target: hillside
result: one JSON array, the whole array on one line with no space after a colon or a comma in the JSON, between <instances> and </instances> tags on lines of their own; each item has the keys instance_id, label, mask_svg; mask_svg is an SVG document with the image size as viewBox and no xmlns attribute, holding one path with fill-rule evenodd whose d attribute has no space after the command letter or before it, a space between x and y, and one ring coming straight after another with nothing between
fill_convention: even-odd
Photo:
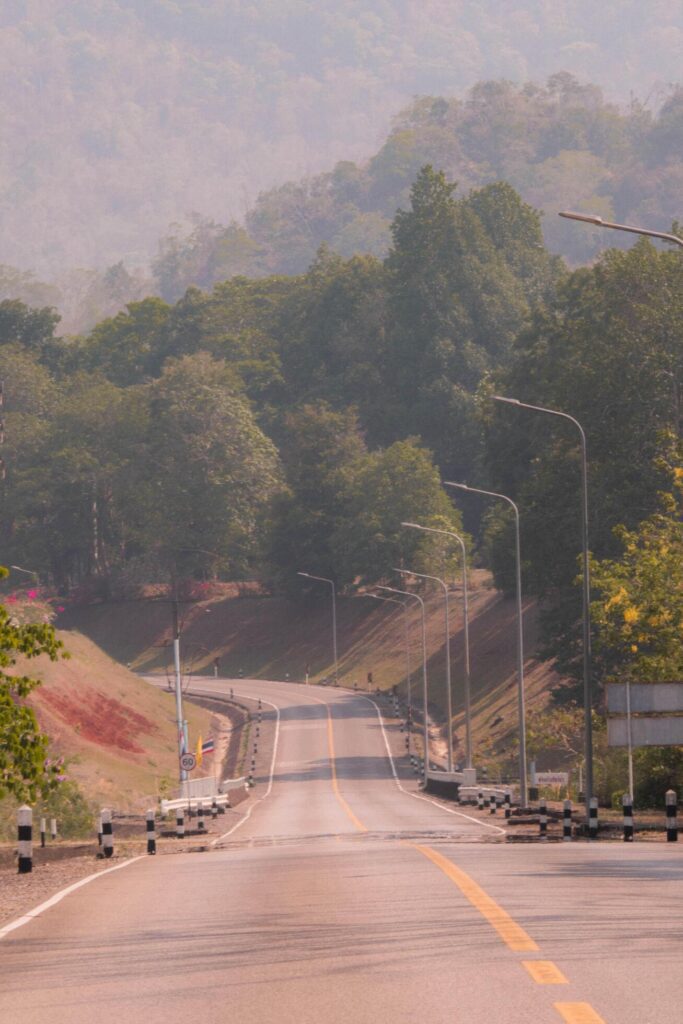
<instances>
[{"instance_id":1,"label":"hillside","mask_svg":"<svg viewBox=\"0 0 683 1024\"><path fill-rule=\"evenodd\" d=\"M362 0L341 5L325 0L257 0L249 5L230 0L105 0L3 0L0 12L1 116L5 137L13 139L0 158L1 261L52 275L68 267L104 267L124 258L128 267L146 262L167 225L195 214L224 222L244 214L262 189L330 167L335 161L367 158L397 112L416 96L459 95L480 80L539 81L563 69L603 87L611 98L627 103L634 94L658 104L660 88L680 77L681 0L643 4L630 0L575 0L557 5L537 0L507 2L408 0L399 4ZM72 287L89 285L82 270L72 280Z\"/></svg>"},{"instance_id":2,"label":"hillside","mask_svg":"<svg viewBox=\"0 0 683 1024\"><path fill-rule=\"evenodd\" d=\"M18 661L18 668L43 681L30 698L42 728L52 738L51 755L65 757L68 767L68 775L79 783L87 797L103 805L111 804L119 811L144 809L177 783L177 754L174 697L169 693L157 691L110 658L88 638L73 631L60 631L59 636L72 658L54 663L42 658L27 664ZM188 703L185 708L192 743L200 733L205 737L211 733L212 714Z\"/></svg>"},{"instance_id":3,"label":"hillside","mask_svg":"<svg viewBox=\"0 0 683 1024\"><path fill-rule=\"evenodd\" d=\"M309 665L311 683L332 675L330 605L323 600L302 604L281 598L247 597L193 603L184 607L182 646L185 671L211 673L214 658L219 657L221 676L302 680ZM472 577L470 637L475 742L480 753L494 746L499 755L510 749L516 714L515 635L515 603L492 588L489 574L477 569ZM337 604L338 622L339 676L341 685L366 687L367 673L372 671L373 685L385 689L397 684L404 694L407 689L404 621L402 609L368 599L340 597ZM166 604L123 602L73 608L62 616L61 622L84 632L114 656L141 673L170 671L170 615ZM444 720L445 676L443 598L430 593L425 595L428 618L427 638L430 706L436 720ZM460 589L452 591L451 640L456 732L463 740L462 721L463 642ZM531 713L545 706L550 688L560 680L550 666L526 657L526 692ZM410 631L411 677L414 693L421 694L421 657L419 621L415 612ZM528 653L534 650L536 635L535 606L530 600L525 607L525 641Z\"/></svg>"}]
</instances>

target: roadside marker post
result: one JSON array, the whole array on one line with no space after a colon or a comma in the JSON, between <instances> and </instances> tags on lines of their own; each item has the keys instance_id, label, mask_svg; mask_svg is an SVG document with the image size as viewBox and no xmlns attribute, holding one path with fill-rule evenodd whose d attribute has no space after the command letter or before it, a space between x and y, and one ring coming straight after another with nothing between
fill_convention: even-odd
<instances>
[{"instance_id":1,"label":"roadside marker post","mask_svg":"<svg viewBox=\"0 0 683 1024\"><path fill-rule=\"evenodd\" d=\"M665 798L666 802L666 819L667 841L674 842L678 840L677 812L677 793L671 789L666 792Z\"/></svg>"},{"instance_id":2,"label":"roadside marker post","mask_svg":"<svg viewBox=\"0 0 683 1024\"><path fill-rule=\"evenodd\" d=\"M32 872L33 864L32 854L33 850L32 835L32 821L33 813L31 808L27 805L23 805L18 808L17 815L18 863L18 873L23 874Z\"/></svg>"},{"instance_id":3,"label":"roadside marker post","mask_svg":"<svg viewBox=\"0 0 683 1024\"><path fill-rule=\"evenodd\" d=\"M506 820L511 817L511 796L510 789L506 788L504 799L504 815Z\"/></svg>"},{"instance_id":4,"label":"roadside marker post","mask_svg":"<svg viewBox=\"0 0 683 1024\"><path fill-rule=\"evenodd\" d=\"M211 812L211 816L214 821L218 817L218 808L215 796L212 801Z\"/></svg>"},{"instance_id":5,"label":"roadside marker post","mask_svg":"<svg viewBox=\"0 0 683 1024\"><path fill-rule=\"evenodd\" d=\"M547 839L547 824L548 820L547 813L547 806L545 798L541 798L539 802L539 833L542 839Z\"/></svg>"},{"instance_id":6,"label":"roadside marker post","mask_svg":"<svg viewBox=\"0 0 683 1024\"><path fill-rule=\"evenodd\" d=\"M477 798L477 808L482 811L484 807L484 797L483 792L479 791Z\"/></svg>"},{"instance_id":7,"label":"roadside marker post","mask_svg":"<svg viewBox=\"0 0 683 1024\"><path fill-rule=\"evenodd\" d=\"M102 817L101 812L98 818L98 830L97 834L98 842L98 847L102 848Z\"/></svg>"},{"instance_id":8,"label":"roadside marker post","mask_svg":"<svg viewBox=\"0 0 683 1024\"><path fill-rule=\"evenodd\" d=\"M204 816L204 806L201 800L198 805L198 831L202 832L206 831Z\"/></svg>"},{"instance_id":9,"label":"roadside marker post","mask_svg":"<svg viewBox=\"0 0 683 1024\"><path fill-rule=\"evenodd\" d=\"M51 818L50 825L51 837L52 841L56 841L58 833L57 830L57 822L55 818Z\"/></svg>"},{"instance_id":10,"label":"roadside marker post","mask_svg":"<svg viewBox=\"0 0 683 1024\"><path fill-rule=\"evenodd\" d=\"M598 836L598 830L599 826L598 819L598 801L597 797L591 797L589 809L589 840L597 840Z\"/></svg>"},{"instance_id":11,"label":"roadside marker post","mask_svg":"<svg viewBox=\"0 0 683 1024\"><path fill-rule=\"evenodd\" d=\"M111 810L106 808L101 811L102 829L102 850L105 858L111 858L113 854L113 837L112 814Z\"/></svg>"},{"instance_id":12,"label":"roadside marker post","mask_svg":"<svg viewBox=\"0 0 683 1024\"><path fill-rule=\"evenodd\" d=\"M183 839L185 835L184 812L182 808L178 808L176 811L176 839Z\"/></svg>"},{"instance_id":13,"label":"roadside marker post","mask_svg":"<svg viewBox=\"0 0 683 1024\"><path fill-rule=\"evenodd\" d=\"M563 841L572 841L572 805L571 800L565 800L563 804Z\"/></svg>"},{"instance_id":14,"label":"roadside marker post","mask_svg":"<svg viewBox=\"0 0 683 1024\"><path fill-rule=\"evenodd\" d=\"M634 839L634 830L633 809L632 796L629 794L624 794L622 798L623 810L623 837L625 842L632 842Z\"/></svg>"},{"instance_id":15,"label":"roadside marker post","mask_svg":"<svg viewBox=\"0 0 683 1024\"><path fill-rule=\"evenodd\" d=\"M496 798L495 794L490 794L489 801L489 811L490 815L496 815L497 805Z\"/></svg>"},{"instance_id":16,"label":"roadside marker post","mask_svg":"<svg viewBox=\"0 0 683 1024\"><path fill-rule=\"evenodd\" d=\"M40 822L40 840L41 848L45 848L46 842L46 819L43 817L41 817Z\"/></svg>"},{"instance_id":17,"label":"roadside marker post","mask_svg":"<svg viewBox=\"0 0 683 1024\"><path fill-rule=\"evenodd\" d=\"M153 809L148 809L146 813L146 828L147 850L147 855L156 855L156 841L155 818L155 813Z\"/></svg>"}]
</instances>

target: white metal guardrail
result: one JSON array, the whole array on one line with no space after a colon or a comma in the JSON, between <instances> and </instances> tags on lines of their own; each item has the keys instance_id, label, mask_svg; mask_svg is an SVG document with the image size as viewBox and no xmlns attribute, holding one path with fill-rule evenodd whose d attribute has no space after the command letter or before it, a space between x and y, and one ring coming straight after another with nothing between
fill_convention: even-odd
<instances>
[{"instance_id":1,"label":"white metal guardrail","mask_svg":"<svg viewBox=\"0 0 683 1024\"><path fill-rule=\"evenodd\" d=\"M225 806L229 801L230 792L241 788L248 789L247 781L244 776L238 779L224 780L219 785L221 792L206 796L189 794L171 800L161 799L160 804L161 815L165 815L170 811L185 808L197 809L199 802L206 803L215 800L217 806Z\"/></svg>"}]
</instances>

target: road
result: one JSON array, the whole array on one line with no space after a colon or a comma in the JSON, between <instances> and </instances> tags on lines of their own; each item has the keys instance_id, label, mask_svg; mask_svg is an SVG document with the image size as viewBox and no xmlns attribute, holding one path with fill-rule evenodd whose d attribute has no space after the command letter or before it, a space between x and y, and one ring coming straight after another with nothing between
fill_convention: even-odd
<instances>
[{"instance_id":1,"label":"road","mask_svg":"<svg viewBox=\"0 0 683 1024\"><path fill-rule=\"evenodd\" d=\"M683 1020L680 992L683 849L663 844L592 844L506 845L499 826L478 822L419 794L411 778L396 777L388 749L401 749L368 699L341 691L241 680L232 684L245 699L263 697L263 714L273 719L271 749L261 751L258 784L251 800L237 808L213 852L147 858L100 877L0 941L0 1020L5 1024L91 1024L94 1016L136 1024L168 1024L196 1018L209 1023L283 1024L493 1024L653 1024ZM202 682L203 690L226 691L229 681Z\"/></svg>"}]
</instances>

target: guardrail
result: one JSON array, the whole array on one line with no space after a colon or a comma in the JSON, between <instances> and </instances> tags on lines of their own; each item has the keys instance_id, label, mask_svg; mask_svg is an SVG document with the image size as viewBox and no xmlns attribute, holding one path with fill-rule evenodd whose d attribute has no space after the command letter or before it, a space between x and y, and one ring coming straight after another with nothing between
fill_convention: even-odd
<instances>
[{"instance_id":1,"label":"guardrail","mask_svg":"<svg viewBox=\"0 0 683 1024\"><path fill-rule=\"evenodd\" d=\"M221 792L212 797L196 797L191 794L170 800L162 799L160 803L161 814L165 815L170 811L182 808L193 810L197 809L200 803L206 806L207 800L211 802L215 801L217 806L224 806L230 803L229 792L241 788L248 790L248 784L245 776L237 779L223 781L220 785Z\"/></svg>"}]
</instances>

